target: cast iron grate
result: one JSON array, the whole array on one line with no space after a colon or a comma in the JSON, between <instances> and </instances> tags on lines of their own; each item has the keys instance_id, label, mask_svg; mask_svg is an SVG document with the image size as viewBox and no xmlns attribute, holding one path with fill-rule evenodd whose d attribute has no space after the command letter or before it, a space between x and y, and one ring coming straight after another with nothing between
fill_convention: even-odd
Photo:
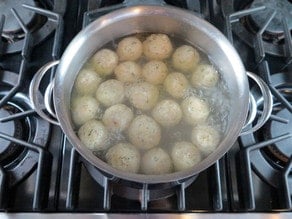
<instances>
[{"instance_id":1,"label":"cast iron grate","mask_svg":"<svg viewBox=\"0 0 292 219\"><path fill-rule=\"evenodd\" d=\"M0 16L0 30L1 34L0 43L0 54L9 54L22 51L26 51L25 46L31 45L36 45L44 41L49 35L53 33L56 29L61 28L60 22L62 22L60 18L65 12L66 8L66 0L52 2L40 0L38 1L24 0L26 1L16 1L14 4L10 2L5 0L3 3L3 10ZM54 48L55 51L53 55L59 52L58 44L55 44L56 48ZM28 34L33 35L28 45ZM61 29L57 31L61 35ZM11 28L16 29L11 32ZM10 31L6 31L8 28Z\"/></svg>"},{"instance_id":2,"label":"cast iron grate","mask_svg":"<svg viewBox=\"0 0 292 219\"><path fill-rule=\"evenodd\" d=\"M22 182L33 172L35 172L35 182L31 185L32 195L31 211L39 211L46 208L48 204L49 190L49 184L51 175L52 157L47 147L50 131L50 127L48 123L37 116L31 105L28 95L27 81L30 75L30 60L32 52L36 45L46 38L49 34L54 33L51 56L54 59L59 58L62 39L63 27L63 21L61 15L66 4L62 1L58 1L53 7L53 12L44 8L23 4L23 10L29 10L46 18L47 23L38 30L31 30L17 10L11 7L11 12L20 27L23 34L21 38L14 42L10 42L0 39L0 53L3 58L0 63L1 65L0 109L5 111L9 109L9 113L4 113L0 120L1 125L6 124L21 123L25 132L22 137L7 134L6 130L0 130L0 136L1 142L9 142L18 148L22 148L21 156L12 161L13 163L5 163L1 162L0 171L0 209L8 210L13 209L17 198L14 194L18 185ZM10 58L14 69L20 66L16 74L4 69ZM6 16L0 16L0 32L3 37L3 28L5 24ZM18 51L21 53L14 55L20 58L14 59L7 55ZM10 110L13 107L18 110ZM25 194L30 191L23 191ZM27 202L22 205L26 206Z\"/></svg>"},{"instance_id":3,"label":"cast iron grate","mask_svg":"<svg viewBox=\"0 0 292 219\"><path fill-rule=\"evenodd\" d=\"M223 194L222 175L223 160L217 162L206 171L207 175L206 183L208 184L208 194L203 195L209 197L208 208L196 208L196 206L189 206L187 202L190 195L185 193L188 186L192 187L191 183L195 180L196 182L196 176L180 183L176 187L172 188L174 192L169 195L164 199L171 197L176 204L170 203L169 206L161 199L163 203L160 205L159 200L150 200L153 192L151 185L143 184L138 185L137 191L139 194L139 199L135 200L130 200L124 199L124 202L135 203L134 207L126 205L122 208L122 212L139 212L143 211L150 212L170 212L205 211L217 212L226 210ZM99 211L111 211L109 212L121 211L122 202L117 204L116 200L112 201L112 197L116 195L114 190L117 185L117 189L127 189L119 185L119 179L100 172L85 161L82 158L75 149L70 147L67 141L64 142L66 148L72 148L66 153L70 154L70 163L68 173L68 178L66 194L65 207L66 211L80 211L84 200L80 196L80 184L82 181L82 171L88 170L93 178L94 181L97 182L96 187L100 188L100 193L94 195L99 196L102 203L97 202L95 206L88 209L86 207L86 211L96 212ZM197 195L196 193L202 192L194 189L193 196ZM156 202L156 206L152 205Z\"/></svg>"},{"instance_id":4,"label":"cast iron grate","mask_svg":"<svg viewBox=\"0 0 292 219\"><path fill-rule=\"evenodd\" d=\"M291 3L285 0L275 1L262 1L258 0L250 1L243 1L244 5L237 6L240 1L227 1L223 0L221 3L223 15L225 16L226 33L231 42L233 42L233 38L232 31L247 44L255 50L257 64L265 59L266 54L272 54L272 55L284 57L287 64L291 63L292 59L292 51L291 28L291 10L292 6ZM266 33L270 31L268 30L276 28L277 32L281 31L282 40L277 42L269 40L266 40ZM247 20L251 17L257 20L261 21L256 23L257 27L252 32L247 26L246 18ZM288 10L287 15L285 12Z\"/></svg>"},{"instance_id":5,"label":"cast iron grate","mask_svg":"<svg viewBox=\"0 0 292 219\"><path fill-rule=\"evenodd\" d=\"M253 50L258 73L267 83L274 97L274 102L273 111L268 123L263 128L256 132L251 134L241 136L240 140L241 146L238 156L238 162L236 162L238 173L238 187L239 199L243 199L241 209L251 211L257 210L257 196L255 190L253 171L265 182L270 185L273 194L270 208L285 211L291 210L291 163L292 151L288 151L291 144L292 133L289 127L292 110L291 99L291 86L292 82L291 73L292 46L290 24L289 16L282 16L283 11L279 11L279 8L272 9L269 5L265 5L263 1L249 1L243 8L235 4L236 1L228 2L222 1L222 9L225 16L225 30L228 38L233 43L234 33L246 43L250 45ZM277 73L270 72L270 67L271 63L265 54L271 54L281 56L285 59L285 64L279 69L282 69L281 73ZM284 38L284 43L272 43L266 40L266 33L275 29L274 28L280 29ZM250 19L255 19L258 26L255 32L248 32L243 21ZM277 134L273 133L268 135L273 126L278 127ZM262 98L258 96L257 103L260 109L262 105ZM281 154L283 142L285 143L285 154ZM286 0L285 4L291 7L291 3ZM262 112L259 109L257 113L259 116ZM278 158L285 157L285 161ZM274 4L267 0L266 3ZM279 113L279 111L285 111L285 113ZM275 23L279 24L275 28ZM236 7L240 9L235 10ZM258 15L263 19L262 21Z\"/></svg>"}]
</instances>

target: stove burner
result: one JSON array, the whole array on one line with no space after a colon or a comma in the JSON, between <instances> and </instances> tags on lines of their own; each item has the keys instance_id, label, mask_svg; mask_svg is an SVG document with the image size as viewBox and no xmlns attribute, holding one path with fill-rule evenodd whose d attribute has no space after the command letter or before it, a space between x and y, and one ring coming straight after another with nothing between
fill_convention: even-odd
<instances>
[{"instance_id":1,"label":"stove burner","mask_svg":"<svg viewBox=\"0 0 292 219\"><path fill-rule=\"evenodd\" d=\"M254 133L240 137L242 148L259 144L266 145L260 149L254 149L249 152L250 158L254 171L265 181L276 188L281 188L282 184L281 180L283 176L283 171L286 167L292 154L291 143L292 125L292 113L282 104L280 102L274 101L273 112L269 123L268 123L258 131ZM272 83L271 85L275 88L291 103L292 101L292 83L290 75L286 72L271 75L270 79ZM261 100L256 103L260 106L262 104L262 100Z\"/></svg>"},{"instance_id":2,"label":"stove burner","mask_svg":"<svg viewBox=\"0 0 292 219\"><path fill-rule=\"evenodd\" d=\"M4 15L5 16L5 20L3 29L3 33L5 34L16 33L21 31L21 27L15 18L11 10L12 8L15 9L18 14L23 22L24 25L27 26L31 23L35 15L35 13L34 12L23 8L21 4L28 4L32 6L36 6L36 4L34 0L21 0L23 1L15 0L3 0L5 1L0 1L0 14Z\"/></svg>"},{"instance_id":3,"label":"stove burner","mask_svg":"<svg viewBox=\"0 0 292 219\"><path fill-rule=\"evenodd\" d=\"M283 109L277 113L278 114L275 115L288 120L290 121L287 123L281 123L276 121L272 121L270 124L270 134L271 138L275 138L285 133L292 133L292 115L287 109ZM291 139L287 139L280 141L269 147L268 148L272 153L275 157L278 160L284 163L287 163L292 154L292 148Z\"/></svg>"},{"instance_id":4,"label":"stove burner","mask_svg":"<svg viewBox=\"0 0 292 219\"><path fill-rule=\"evenodd\" d=\"M289 56L286 49L289 49L289 38L286 40L285 26L281 19L285 18L287 25L287 29L291 31L292 25L291 17L292 5L288 0L256 0L252 1L228 0L221 0L221 7L224 18L225 17L236 15L233 26L229 21L230 28L227 24L227 32L231 35L233 31L236 36L252 49L255 49L255 41L257 38L257 34L261 28L263 28L265 23L271 18L271 20L269 24L261 35L262 39L262 44L261 46L264 51L264 53L280 57L284 57ZM266 7L261 9L260 7ZM259 52L259 49L255 50Z\"/></svg>"},{"instance_id":5,"label":"stove burner","mask_svg":"<svg viewBox=\"0 0 292 219\"><path fill-rule=\"evenodd\" d=\"M0 33L1 36L0 43L4 45L1 46L0 55L5 54L9 54L17 52L22 51L25 43L31 43L30 48L33 46L38 44L46 39L49 35L55 31L56 35L61 38L62 34L61 34L63 26L62 17L64 15L66 7L66 0L52 1L46 1L24 0L19 1L17 0L0 0L0 23L2 20L2 13L4 20L4 25L2 33ZM19 22L11 10L14 9L18 16L24 27L21 28ZM27 29L28 34L23 29L23 28ZM57 46L55 50L58 50Z\"/></svg>"},{"instance_id":6,"label":"stove burner","mask_svg":"<svg viewBox=\"0 0 292 219\"><path fill-rule=\"evenodd\" d=\"M148 198L147 202L165 199L170 197L176 194L178 194L179 190L179 186L184 183L184 189L188 187L196 179L198 175L196 175L179 182L175 182L156 184L150 184L147 186ZM137 183L115 178L116 177L107 178L111 184L110 188L112 193L120 197L132 200L136 200L141 202L141 205L143 205L142 195L144 186L146 186L141 183ZM92 165L82 158L81 158L87 170L92 177L97 182L106 189L108 189L108 184L104 185L104 183L106 176Z\"/></svg>"},{"instance_id":7,"label":"stove burner","mask_svg":"<svg viewBox=\"0 0 292 219\"><path fill-rule=\"evenodd\" d=\"M130 186L125 186L119 182L117 183L113 183L112 188L112 193L120 197L132 200L140 200L141 202L142 185L141 184L141 188L134 188ZM156 187L158 188L148 188L149 190L149 200L147 201L152 201L166 199L176 194L177 192L177 185L168 186L167 184L165 189L164 186L166 185L160 185ZM197 176L192 177L192 178L185 180L186 186L187 187L192 183L193 183Z\"/></svg>"},{"instance_id":8,"label":"stove burner","mask_svg":"<svg viewBox=\"0 0 292 219\"><path fill-rule=\"evenodd\" d=\"M16 144L12 142L2 139L0 139L0 163L5 165L6 164L10 162L18 156L22 150L23 149ZM0 131L7 135L20 139L22 138L23 134L22 126L19 120L15 120L13 121L6 122L4 123L0 122ZM12 114L16 111L17 112L12 106L6 106L1 109L0 110L0 118L4 118L11 115Z\"/></svg>"},{"instance_id":9,"label":"stove burner","mask_svg":"<svg viewBox=\"0 0 292 219\"><path fill-rule=\"evenodd\" d=\"M251 15L250 16L253 21L259 28L263 27L266 22L275 10L276 14L275 16L271 21L270 23L265 30L271 34L283 34L283 31L282 16L287 18L288 27L291 31L292 27L292 18L291 20L292 12L292 4L287 0L254 0L250 6L250 8L256 8L265 5L266 7L267 8L259 13L255 13Z\"/></svg>"},{"instance_id":10,"label":"stove burner","mask_svg":"<svg viewBox=\"0 0 292 219\"><path fill-rule=\"evenodd\" d=\"M15 139L27 142L29 144L34 144L45 148L48 141L50 131L50 127L48 123L37 116L33 114L32 107L28 96L25 94L28 92L24 90L24 93L18 92L11 98L8 101L4 107L0 109L0 131L1 135L6 135ZM37 164L39 157L39 153L24 146L8 141L0 137L0 163L5 172L9 186L13 186L28 176L31 171ZM7 95L9 91L16 83L18 79L18 74L7 71L0 72L0 99ZM16 115L18 114L23 114L22 116L6 121L7 117Z\"/></svg>"}]
</instances>

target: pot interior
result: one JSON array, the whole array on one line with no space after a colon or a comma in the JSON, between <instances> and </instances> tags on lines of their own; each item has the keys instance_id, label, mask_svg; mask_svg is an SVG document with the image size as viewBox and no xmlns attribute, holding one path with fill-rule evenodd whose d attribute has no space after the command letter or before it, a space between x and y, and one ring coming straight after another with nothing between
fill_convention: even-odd
<instances>
[{"instance_id":1,"label":"pot interior","mask_svg":"<svg viewBox=\"0 0 292 219\"><path fill-rule=\"evenodd\" d=\"M97 167L105 172L123 179L137 182L150 183L160 183L180 180L196 174L208 167L225 154L237 139L245 120L248 108L248 86L246 74L240 58L235 50L221 32L205 21L191 13L183 10L167 6L136 6L119 10L106 15L100 18L89 25L78 34L70 44L63 55L55 77L54 99L57 115L63 130L70 141L84 158ZM199 48L203 53L207 54L219 71L226 83L230 96L230 102L231 108L228 118L226 131L221 142L215 151L192 169L190 170L163 175L153 176L150 177L146 175L124 173L114 169L93 155L91 151L82 145L75 133L70 116L70 100L72 88L76 77L80 69L83 65L97 50L110 41L132 34L139 33L148 33L164 33L170 36L182 39Z\"/></svg>"}]
</instances>

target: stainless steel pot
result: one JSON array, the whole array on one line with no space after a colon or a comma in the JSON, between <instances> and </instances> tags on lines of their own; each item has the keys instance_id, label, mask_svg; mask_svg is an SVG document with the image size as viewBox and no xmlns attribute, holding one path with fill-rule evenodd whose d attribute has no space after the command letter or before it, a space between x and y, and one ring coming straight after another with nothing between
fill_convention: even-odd
<instances>
[{"instance_id":1,"label":"stainless steel pot","mask_svg":"<svg viewBox=\"0 0 292 219\"><path fill-rule=\"evenodd\" d=\"M178 181L197 174L211 165L217 160L223 156L234 143L242 131L246 121L249 125L255 117L255 102L249 92L249 86L246 72L239 56L235 50L222 33L207 22L187 11L169 6L135 6L128 8L117 10L102 17L93 22L80 32L73 40L67 48L60 61L56 61L48 64L39 70L36 74L31 84L30 91L30 97L37 112L44 118L55 124L59 124L71 143L84 158L100 170L112 176L134 182L154 184ZM131 34L140 32L152 32L163 33L183 39L198 47L211 58L214 63L220 70L220 72L227 83L228 89L231 95L231 108L226 132L216 150L201 162L189 170L162 175L148 177L147 175L126 173L115 169L96 157L89 149L84 146L74 132L73 125L70 116L70 97L73 84L77 74L82 66L101 46L110 41ZM49 102L52 90L55 110L57 119L53 119L42 111L43 106L39 98L36 94L42 78L47 70L59 63L54 80L50 85L45 94L45 104L49 113L54 114ZM264 111L259 122L254 128L257 128L265 122L271 113L272 97L267 86L261 79L252 73L247 74L258 83L265 99ZM250 107L252 109L248 118L248 111Z\"/></svg>"}]
</instances>

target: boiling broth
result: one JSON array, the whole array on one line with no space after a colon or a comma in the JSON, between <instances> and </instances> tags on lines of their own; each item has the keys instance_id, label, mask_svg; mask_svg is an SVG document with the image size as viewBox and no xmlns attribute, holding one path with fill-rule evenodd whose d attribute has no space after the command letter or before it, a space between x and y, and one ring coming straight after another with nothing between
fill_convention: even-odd
<instances>
[{"instance_id":1,"label":"boiling broth","mask_svg":"<svg viewBox=\"0 0 292 219\"><path fill-rule=\"evenodd\" d=\"M189 97L197 97L208 103L210 113L205 121L201 123L207 126L213 128L218 131L220 140L224 135L227 125L230 106L229 99L230 95L224 79L220 73L220 71L212 62L209 57L196 47L180 39L169 37L173 47L173 51L177 48L183 45L189 45L195 48L198 52L200 56L200 64L205 64L213 66L219 74L219 79L215 86L210 88L203 87L199 88L192 86L191 79L193 73L191 71L182 73L190 83L190 85L182 98L175 98L166 91L164 84L155 85L159 91L159 96L156 104L163 100L168 99L173 100L181 106L182 102ZM160 125L161 131L161 138L159 144L155 146L161 148L171 156L174 142L188 142L192 143L192 128L201 124L191 124L182 118L178 124L172 127L164 127ZM108 130L108 135L104 144L107 145L104 149L91 149L95 155L106 162L106 154L111 147L119 143L129 143L128 129L121 131L114 131ZM149 117L153 118L152 113L153 108L149 110L144 110L138 109L130 102L127 96L122 103L130 108L133 112L134 118L140 115L146 115ZM102 122L105 110L109 107L99 103L98 112L93 119L97 120ZM124 37L123 38L112 41L103 46L100 50L105 48L116 52L118 44ZM172 72L179 72L174 66L170 57L162 61L167 65L168 70L168 74ZM87 69L95 71L94 67L92 63L92 59L89 59L84 65L80 71ZM149 61L143 54L139 59L134 62L142 66ZM150 34L148 33L144 33L142 34L130 35L138 38L142 43ZM75 99L81 96L76 89L74 84L71 99L72 104ZM113 74L100 76L103 82L116 78L115 74ZM137 147L142 158L149 149L141 148ZM207 154L199 150L202 161L209 153ZM144 81L143 77L140 77L135 83L143 83ZM134 83L128 83L123 83L126 88ZM75 124L76 131L80 130L80 125ZM90 96L96 99L96 93L89 95ZM141 173L141 167L139 167L137 173ZM173 159L171 159L171 164L173 167ZM176 168L171 168L174 173ZM217 144L213 150L216 150Z\"/></svg>"}]
</instances>

